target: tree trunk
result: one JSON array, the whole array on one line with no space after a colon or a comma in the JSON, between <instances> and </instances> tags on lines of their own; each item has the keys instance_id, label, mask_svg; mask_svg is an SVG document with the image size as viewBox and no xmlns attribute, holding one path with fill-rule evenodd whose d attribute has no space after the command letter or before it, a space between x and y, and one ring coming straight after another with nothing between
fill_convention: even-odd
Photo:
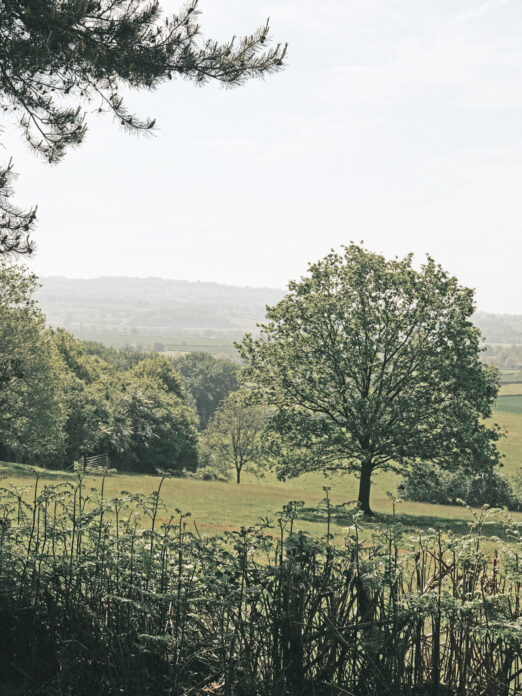
<instances>
[{"instance_id":1,"label":"tree trunk","mask_svg":"<svg viewBox=\"0 0 522 696\"><path fill-rule=\"evenodd\" d=\"M241 469L236 467L236 483L239 484L240 484Z\"/></svg>"},{"instance_id":2,"label":"tree trunk","mask_svg":"<svg viewBox=\"0 0 522 696\"><path fill-rule=\"evenodd\" d=\"M371 461L365 460L362 464L360 476L360 483L358 500L360 508L364 513L366 515L372 515L373 513L370 507L370 496L371 478L372 468Z\"/></svg>"}]
</instances>

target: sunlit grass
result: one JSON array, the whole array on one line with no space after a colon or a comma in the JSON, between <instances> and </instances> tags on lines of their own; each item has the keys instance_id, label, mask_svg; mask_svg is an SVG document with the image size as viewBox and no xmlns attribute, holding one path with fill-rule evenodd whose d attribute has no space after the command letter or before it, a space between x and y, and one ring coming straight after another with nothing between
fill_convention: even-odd
<instances>
[{"instance_id":1,"label":"sunlit grass","mask_svg":"<svg viewBox=\"0 0 522 696\"><path fill-rule=\"evenodd\" d=\"M273 519L286 503L292 500L304 502L304 511L299 522L300 528L320 537L325 531L324 514L316 509L325 496L323 487L328 485L331 502L336 507L348 502L346 509L352 508L358 492L358 480L355 475L339 475L325 477L318 473L307 474L285 482L278 481L271 472L260 478L251 473L246 473L242 483L207 481L177 478L165 480L162 490L162 497L168 509L178 508L191 513L191 520L196 522L200 532L213 534L250 526L267 517ZM464 507L437 505L404 501L398 505L397 511L405 523L417 526L444 526L458 533L466 533L473 514ZM522 415L496 410L494 418L508 433L498 446L504 457L503 473L512 479L522 462ZM110 475L105 481L105 495L110 498L118 496L123 491L148 494L158 487L158 476L123 474ZM392 514L392 503L386 492L395 494L401 477L393 472L385 472L374 475L371 504L375 512L384 515ZM0 485L32 486L32 469L21 465L2 465L0 475L6 477ZM332 530L337 540L342 540L350 517L339 513L333 521ZM75 478L75 474L39 470L43 477L42 484ZM91 475L85 479L86 488L100 488L100 477ZM514 515L521 520L522 515Z\"/></svg>"},{"instance_id":2,"label":"sunlit grass","mask_svg":"<svg viewBox=\"0 0 522 696\"><path fill-rule=\"evenodd\" d=\"M522 382L519 383L502 384L499 391L499 396L522 395Z\"/></svg>"}]
</instances>

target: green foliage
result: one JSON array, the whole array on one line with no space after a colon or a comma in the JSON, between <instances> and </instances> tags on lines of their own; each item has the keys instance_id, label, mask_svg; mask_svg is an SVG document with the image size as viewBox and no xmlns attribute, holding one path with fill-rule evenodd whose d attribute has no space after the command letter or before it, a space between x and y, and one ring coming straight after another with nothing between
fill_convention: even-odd
<instances>
[{"instance_id":1,"label":"green foliage","mask_svg":"<svg viewBox=\"0 0 522 696\"><path fill-rule=\"evenodd\" d=\"M86 353L89 355L96 355L111 366L121 371L125 371L135 366L145 358L151 354L129 348L116 349L99 342L90 340L83 340L82 342Z\"/></svg>"},{"instance_id":2,"label":"green foliage","mask_svg":"<svg viewBox=\"0 0 522 696\"><path fill-rule=\"evenodd\" d=\"M493 507L505 507L511 510L522 510L522 499L517 496L508 480L497 472L491 472L470 476L463 471L451 472L445 471L435 465L417 463L407 472L398 488L399 496L406 500L431 503L452 505L457 504L459 500L463 500L473 507L479 507L486 505Z\"/></svg>"},{"instance_id":3,"label":"green foliage","mask_svg":"<svg viewBox=\"0 0 522 696\"><path fill-rule=\"evenodd\" d=\"M259 464L262 456L262 438L268 414L267 408L262 405L250 403L248 390L239 390L229 394L214 415L202 437L202 448L210 465L220 473L232 467L235 472L236 482L240 483L242 471L247 467L254 467Z\"/></svg>"},{"instance_id":4,"label":"green foliage","mask_svg":"<svg viewBox=\"0 0 522 696\"><path fill-rule=\"evenodd\" d=\"M113 431L120 436L110 443L109 449L111 462L119 468L155 473L157 468L182 470L183 469L194 470L197 464L197 436L195 415L179 394L180 386L179 381L172 368L166 361L164 366L159 360L151 359L144 361L131 370L121 390L113 394ZM164 368L166 383L157 378L153 373L157 367ZM169 384L174 387L174 392L169 389Z\"/></svg>"},{"instance_id":5,"label":"green foliage","mask_svg":"<svg viewBox=\"0 0 522 696\"><path fill-rule=\"evenodd\" d=\"M279 45L272 49L266 49L269 29L268 23L242 40L233 39L223 44L202 40L198 23L198 0L191 0L183 6L178 14L162 20L160 2L145 0L15 0L0 2L0 108L10 116L15 115L31 148L50 163L58 162L70 147L79 145L85 138L87 114L93 110L110 112L124 128L131 131L150 131L156 123L151 119L141 119L127 110L122 94L130 88L152 89L168 79L181 76L199 85L211 80L234 86L281 69L286 48ZM10 164L0 172L0 253L30 253L33 247L27 236L35 217L34 211L23 212L10 205L12 173Z\"/></svg>"},{"instance_id":6,"label":"green foliage","mask_svg":"<svg viewBox=\"0 0 522 696\"><path fill-rule=\"evenodd\" d=\"M402 471L417 460L433 461L444 468L486 472L499 460L496 446L499 430L483 421L489 416L498 388L496 373L480 361L481 334L470 322L474 309L473 291L462 286L429 257L419 272L412 268L412 256L390 261L353 244L341 254L332 253L309 267L309 273L298 282L290 282L288 295L275 306L267 309L267 320L257 340L248 335L238 347L247 364L246 379L255 383L265 399L277 408L271 423L275 438L276 465L281 476L295 476L304 471L341 469L360 473L359 503L369 513L371 473L378 469Z\"/></svg>"},{"instance_id":7,"label":"green foliage","mask_svg":"<svg viewBox=\"0 0 522 696\"><path fill-rule=\"evenodd\" d=\"M398 522L375 530L372 540L363 540L364 526L358 513L352 517L344 544L334 547L327 532L321 540L294 529L302 503L291 501L276 517L244 530L210 538L191 532L190 516L164 507L159 488L147 496L124 494L110 500L105 494L105 482L90 490L81 476L73 483L44 487L39 481L33 490L0 489L0 689L1 693L49 696L56 694L150 696L215 693L255 696L287 696L349 694L357 696L423 696L430 694L514 696L520 692L522 660L519 592L521 577L516 546L498 541L493 555L485 550L480 531L492 520L486 511L479 512L468 534L459 539L438 531L406 532ZM520 544L520 527L505 519L505 532ZM323 508L330 515L328 495Z\"/></svg>"},{"instance_id":8,"label":"green foliage","mask_svg":"<svg viewBox=\"0 0 522 696\"><path fill-rule=\"evenodd\" d=\"M180 399L184 397L183 387L180 377L169 360L160 356L153 356L140 361L137 365L132 368L130 374L135 378L154 382L159 388Z\"/></svg>"},{"instance_id":9,"label":"green foliage","mask_svg":"<svg viewBox=\"0 0 522 696\"><path fill-rule=\"evenodd\" d=\"M70 466L73 461L88 455L106 450L108 425L111 418L111 406L112 394L117 382L110 366L96 356L88 355L83 344L63 329L47 330L62 360L62 368L59 376L63 398L63 406L66 418L64 426L65 437L62 449L56 448L46 462L52 466Z\"/></svg>"},{"instance_id":10,"label":"green foliage","mask_svg":"<svg viewBox=\"0 0 522 696\"><path fill-rule=\"evenodd\" d=\"M174 360L174 365L182 380L187 394L198 412L200 428L205 429L214 413L229 393L239 389L238 370L235 364L228 360L216 358L208 353L198 352L192 352Z\"/></svg>"},{"instance_id":11,"label":"green foliage","mask_svg":"<svg viewBox=\"0 0 522 696\"><path fill-rule=\"evenodd\" d=\"M64 373L64 390L67 414L65 460L69 462L84 455L107 452L112 466L122 469L155 473L157 467L173 469L194 469L197 462L197 439L192 410L186 405L179 377L168 360L156 356L143 359L130 370L121 374L95 355L88 355L82 343L63 330L57 330L53 335L68 369Z\"/></svg>"},{"instance_id":12,"label":"green foliage","mask_svg":"<svg viewBox=\"0 0 522 696\"><path fill-rule=\"evenodd\" d=\"M64 415L61 402L62 397L59 381L60 361L54 346L44 331L45 319L35 304L32 297L36 286L36 278L23 266L8 262L4 259L0 264L0 453L6 459L16 451L20 460L33 461L53 450L61 441Z\"/></svg>"},{"instance_id":13,"label":"green foliage","mask_svg":"<svg viewBox=\"0 0 522 696\"><path fill-rule=\"evenodd\" d=\"M158 466L174 469L193 469L197 462L197 439L194 415L186 403L180 379L168 360L140 355L141 361L128 371L119 370L103 360L91 346L86 346L63 329L45 330L45 319L32 300L37 280L24 268L5 261L0 266L0 454L4 457L56 467L70 466L74 460L103 452L108 454L112 465L118 468L154 472ZM112 362L124 366L135 361L135 355L127 354Z\"/></svg>"}]
</instances>

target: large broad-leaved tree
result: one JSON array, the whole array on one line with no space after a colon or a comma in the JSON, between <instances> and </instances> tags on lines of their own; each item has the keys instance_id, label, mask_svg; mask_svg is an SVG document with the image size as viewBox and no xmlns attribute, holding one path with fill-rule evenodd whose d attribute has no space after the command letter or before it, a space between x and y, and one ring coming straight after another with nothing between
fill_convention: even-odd
<instances>
[{"instance_id":1,"label":"large broad-leaved tree","mask_svg":"<svg viewBox=\"0 0 522 696\"><path fill-rule=\"evenodd\" d=\"M138 117L127 109L122 95L130 89L154 89L164 82L179 76L200 85L212 79L229 86L241 85L250 78L267 75L282 68L285 51L283 44L267 49L269 28L267 23L248 36L223 43L203 39L198 21L198 0L189 0L174 16L162 16L160 1L154 0L0 0L0 110L7 124L16 118L30 147L50 163L58 162L69 147L79 145L86 135L88 111L110 112L123 127L131 131L150 131L154 125L154 119ZM9 162L0 168L0 253L30 253L33 248L29 235L35 220L35 209L23 211L12 204L13 163Z\"/></svg>"},{"instance_id":2,"label":"large broad-leaved tree","mask_svg":"<svg viewBox=\"0 0 522 696\"><path fill-rule=\"evenodd\" d=\"M416 461L428 461L450 470L462 469L470 472L489 471L498 461L498 428L487 421L498 389L496 372L481 362L481 334L470 320L474 310L474 294L429 258L419 271L412 266L412 256L391 260L353 244L311 265L302 280L289 283L289 292L276 306L268 308L266 324L261 325L259 339L248 335L239 347L246 364L246 378L257 386L265 399L276 408L270 426L278 438L277 465L280 477L295 476L306 471L355 471L360 478L359 504L369 514L372 473L379 470L403 471Z\"/></svg>"}]
</instances>

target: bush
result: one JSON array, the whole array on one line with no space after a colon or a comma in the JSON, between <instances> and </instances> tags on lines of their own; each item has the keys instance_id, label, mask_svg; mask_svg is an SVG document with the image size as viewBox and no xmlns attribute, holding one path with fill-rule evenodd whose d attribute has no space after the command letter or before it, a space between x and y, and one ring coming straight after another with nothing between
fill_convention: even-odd
<instances>
[{"instance_id":1,"label":"bush","mask_svg":"<svg viewBox=\"0 0 522 696\"><path fill-rule=\"evenodd\" d=\"M515 511L522 510L522 501L506 478L497 472L483 473L471 477L462 472L448 472L435 465L416 464L404 477L398 488L398 493L403 499L413 501L447 505L456 504L459 499L463 500L473 507L480 507L487 504L493 507L502 507Z\"/></svg>"}]
</instances>

